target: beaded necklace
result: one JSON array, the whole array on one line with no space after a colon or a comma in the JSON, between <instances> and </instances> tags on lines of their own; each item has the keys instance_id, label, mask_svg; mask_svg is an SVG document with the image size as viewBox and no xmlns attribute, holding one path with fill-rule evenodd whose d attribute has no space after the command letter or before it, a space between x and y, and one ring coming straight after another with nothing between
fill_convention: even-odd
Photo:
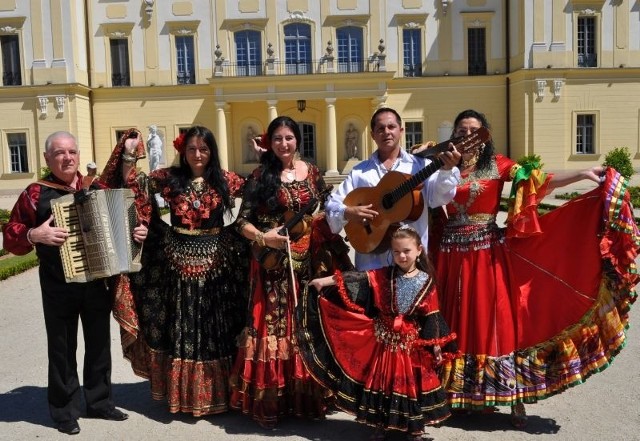
<instances>
[{"instance_id":1,"label":"beaded necklace","mask_svg":"<svg viewBox=\"0 0 640 441\"><path fill-rule=\"evenodd\" d=\"M189 199L194 209L199 209L201 205L200 199L202 195L208 187L207 183L201 178L196 178L191 181L187 189L189 194L188 200Z\"/></svg>"}]
</instances>

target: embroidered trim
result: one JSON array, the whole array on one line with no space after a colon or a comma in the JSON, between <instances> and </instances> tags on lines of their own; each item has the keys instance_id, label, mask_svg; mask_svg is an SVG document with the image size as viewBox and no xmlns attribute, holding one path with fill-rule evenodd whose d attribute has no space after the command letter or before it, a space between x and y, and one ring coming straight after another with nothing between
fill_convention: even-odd
<instances>
[{"instance_id":1,"label":"embroidered trim","mask_svg":"<svg viewBox=\"0 0 640 441\"><path fill-rule=\"evenodd\" d=\"M340 270L335 270L335 276L337 289L340 296L347 309L355 312L364 313L364 308L358 305L351 300L346 290L342 273Z\"/></svg>"}]
</instances>

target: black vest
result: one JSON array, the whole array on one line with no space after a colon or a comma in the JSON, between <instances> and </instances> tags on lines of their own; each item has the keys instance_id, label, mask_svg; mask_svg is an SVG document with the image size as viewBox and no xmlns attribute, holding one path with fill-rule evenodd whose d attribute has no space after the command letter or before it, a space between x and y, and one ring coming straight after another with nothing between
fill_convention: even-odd
<instances>
[{"instance_id":1,"label":"black vest","mask_svg":"<svg viewBox=\"0 0 640 441\"><path fill-rule=\"evenodd\" d=\"M46 245L38 243L35 247L37 255L40 261L40 274L41 280L45 280L65 283L65 281L59 247ZM62 189L56 189L36 183L31 185L40 185L41 189L40 196L37 206L36 213L36 225L40 225L49 218L52 212L51 207L51 200L52 200L70 193Z\"/></svg>"}]
</instances>

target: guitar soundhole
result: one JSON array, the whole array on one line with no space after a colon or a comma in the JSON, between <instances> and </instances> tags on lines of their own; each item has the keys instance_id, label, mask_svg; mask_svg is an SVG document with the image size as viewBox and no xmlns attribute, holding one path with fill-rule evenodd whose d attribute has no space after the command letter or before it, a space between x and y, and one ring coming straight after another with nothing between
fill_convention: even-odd
<instances>
[{"instance_id":1,"label":"guitar soundhole","mask_svg":"<svg viewBox=\"0 0 640 441\"><path fill-rule=\"evenodd\" d=\"M388 210L392 208L393 204L393 198L391 194L389 192L382 197L382 205L384 209Z\"/></svg>"}]
</instances>

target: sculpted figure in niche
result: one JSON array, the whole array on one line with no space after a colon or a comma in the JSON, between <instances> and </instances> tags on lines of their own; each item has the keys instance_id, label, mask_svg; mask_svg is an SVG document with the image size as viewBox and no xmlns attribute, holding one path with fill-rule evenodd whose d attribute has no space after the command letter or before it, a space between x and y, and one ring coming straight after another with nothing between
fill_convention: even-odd
<instances>
[{"instance_id":1,"label":"sculpted figure in niche","mask_svg":"<svg viewBox=\"0 0 640 441\"><path fill-rule=\"evenodd\" d=\"M348 159L358 159L358 141L359 135L358 131L352 123L350 123L345 135L345 149L347 153Z\"/></svg>"},{"instance_id":2,"label":"sculpted figure in niche","mask_svg":"<svg viewBox=\"0 0 640 441\"><path fill-rule=\"evenodd\" d=\"M163 146L163 142L158 132L156 125L149 125L149 133L147 141L147 149L149 157L149 163L150 171L160 168L162 160Z\"/></svg>"},{"instance_id":3,"label":"sculpted figure in niche","mask_svg":"<svg viewBox=\"0 0 640 441\"><path fill-rule=\"evenodd\" d=\"M253 126L249 126L247 130L245 139L246 141L246 152L247 162L260 162L260 152L256 150L256 146L254 140L254 138L258 137L259 135L255 130Z\"/></svg>"}]
</instances>

